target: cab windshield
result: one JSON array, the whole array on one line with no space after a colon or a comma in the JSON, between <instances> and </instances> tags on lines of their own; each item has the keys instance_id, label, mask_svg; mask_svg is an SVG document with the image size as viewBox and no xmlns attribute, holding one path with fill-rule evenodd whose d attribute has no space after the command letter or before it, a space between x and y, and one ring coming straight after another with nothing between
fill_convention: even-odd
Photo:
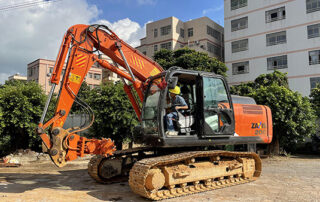
<instances>
[{"instance_id":1,"label":"cab windshield","mask_svg":"<svg viewBox=\"0 0 320 202\"><path fill-rule=\"evenodd\" d=\"M158 129L158 127L157 122L158 122L157 118L159 101L160 93L161 89L154 83L153 82L150 86L146 100L143 110L142 119L143 128L144 128L146 133L153 133L151 134L157 133Z\"/></svg>"}]
</instances>

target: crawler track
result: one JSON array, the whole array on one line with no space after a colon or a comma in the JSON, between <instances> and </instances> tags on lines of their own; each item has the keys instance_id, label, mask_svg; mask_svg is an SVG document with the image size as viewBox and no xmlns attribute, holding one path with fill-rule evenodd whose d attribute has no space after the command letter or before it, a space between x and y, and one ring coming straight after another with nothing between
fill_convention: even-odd
<instances>
[{"instance_id":1,"label":"crawler track","mask_svg":"<svg viewBox=\"0 0 320 202\"><path fill-rule=\"evenodd\" d=\"M103 184L107 184L109 182L100 177L98 173L99 171L99 166L101 162L105 157L103 156L98 155L93 157L92 157L89 162L88 165L88 172L89 176L93 178L96 181Z\"/></svg>"},{"instance_id":2,"label":"crawler track","mask_svg":"<svg viewBox=\"0 0 320 202\"><path fill-rule=\"evenodd\" d=\"M137 155L140 152L149 151L153 149L154 148L146 147L137 147L139 148L135 148L123 150L119 150L115 151L114 155L110 157L106 157L99 155L97 155L91 158L88 164L88 172L89 176L99 183L104 184L111 184L113 183L126 181L128 178L128 174L124 173L121 174L121 175L109 178L105 178L100 175L101 169L104 169L102 168L101 168L103 161L108 161L106 160L117 158L121 158L124 156L129 156L135 154Z\"/></svg>"},{"instance_id":3,"label":"crawler track","mask_svg":"<svg viewBox=\"0 0 320 202\"><path fill-rule=\"evenodd\" d=\"M129 184L133 192L134 192L146 198L153 200L159 200L176 197L193 194L195 193L212 190L235 185L246 183L254 180L260 176L261 170L261 161L257 154L253 153L241 152L215 151L196 151L194 152L188 152L140 160L141 161L136 162L130 172L129 180ZM184 164L188 159L197 158L213 158L218 156L224 158L235 159L239 158L254 159L254 171L252 175L248 176L243 173L235 176L230 176L226 171L224 175L213 179L208 178L182 184L177 184L169 186L166 180L167 185L158 190L148 190L146 183L149 171L154 168L163 170L164 166L169 166L175 164Z\"/></svg>"}]
</instances>

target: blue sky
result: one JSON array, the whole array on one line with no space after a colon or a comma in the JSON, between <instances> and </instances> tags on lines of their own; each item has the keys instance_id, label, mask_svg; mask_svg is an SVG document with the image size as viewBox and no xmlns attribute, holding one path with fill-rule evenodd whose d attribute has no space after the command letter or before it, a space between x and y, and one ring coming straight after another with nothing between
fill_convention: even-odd
<instances>
[{"instance_id":1,"label":"blue sky","mask_svg":"<svg viewBox=\"0 0 320 202\"><path fill-rule=\"evenodd\" d=\"M140 39L145 37L145 24L149 22L154 21L172 16L176 17L183 21L186 21L204 16L206 16L223 26L224 22L224 0L122 0L57 0L49 2L45 0L0 0L0 27L7 28L1 30L0 51L0 84L7 80L9 76L18 73L23 75L27 75L27 64L28 64L40 58L45 59L55 60L63 35L70 26L77 24L104 24L108 26L121 38L132 46L135 47L140 45ZM21 5L30 4L30 2L37 2L31 6L22 8L13 8ZM2 10L7 7L12 7L13 9Z\"/></svg>"},{"instance_id":2,"label":"blue sky","mask_svg":"<svg viewBox=\"0 0 320 202\"><path fill-rule=\"evenodd\" d=\"M128 18L133 21L137 22L142 25L149 21L154 21L171 16L174 16L178 18L183 21L186 21L204 16L211 18L219 24L223 26L224 20L224 0L88 0L88 4L95 4L102 13L98 15L112 22L119 20L119 19Z\"/></svg>"}]
</instances>

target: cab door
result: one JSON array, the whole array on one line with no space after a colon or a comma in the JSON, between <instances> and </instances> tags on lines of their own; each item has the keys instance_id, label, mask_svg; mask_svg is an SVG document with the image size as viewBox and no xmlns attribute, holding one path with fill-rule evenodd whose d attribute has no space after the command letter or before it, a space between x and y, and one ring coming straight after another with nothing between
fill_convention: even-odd
<instances>
[{"instance_id":1,"label":"cab door","mask_svg":"<svg viewBox=\"0 0 320 202\"><path fill-rule=\"evenodd\" d=\"M234 135L235 126L234 117L234 113L230 94L225 81L222 77L212 76L214 77L203 75L202 78L202 83L201 87L202 91L202 129L202 137L220 137Z\"/></svg>"}]
</instances>

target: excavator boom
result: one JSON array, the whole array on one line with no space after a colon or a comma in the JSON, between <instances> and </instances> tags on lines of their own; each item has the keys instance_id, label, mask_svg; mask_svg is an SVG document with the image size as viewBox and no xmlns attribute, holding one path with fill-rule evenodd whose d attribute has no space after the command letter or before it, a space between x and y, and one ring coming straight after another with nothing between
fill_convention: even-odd
<instances>
[{"instance_id":1,"label":"excavator boom","mask_svg":"<svg viewBox=\"0 0 320 202\"><path fill-rule=\"evenodd\" d=\"M76 133L86 129L91 126L94 119L93 112L91 115L91 122L88 126L81 128L64 130L63 126L72 106L75 101L86 108L90 113L90 107L77 98L78 92L89 70L94 63L98 63L102 67L107 69L119 75L124 83L124 89L127 94L138 117L140 120L141 115L141 111L139 102L143 102L144 96L143 92L147 83L147 79L164 71L159 65L120 39L114 32L104 25L75 25L70 27L64 36L55 64L51 79L52 87L42 116L37 130L54 162L58 166L63 166L66 161L73 160L80 156L87 154L92 154L111 155L115 149L113 142L109 139L105 140L87 139L83 137L79 137ZM53 117L44 124L44 121L55 87L61 82L56 109ZM110 60L100 59L100 53L102 53L110 58ZM65 73L61 81L61 73L65 66ZM51 131L50 135L45 132L48 127L50 127ZM138 98L136 98L133 89L137 92Z\"/></svg>"}]
</instances>

